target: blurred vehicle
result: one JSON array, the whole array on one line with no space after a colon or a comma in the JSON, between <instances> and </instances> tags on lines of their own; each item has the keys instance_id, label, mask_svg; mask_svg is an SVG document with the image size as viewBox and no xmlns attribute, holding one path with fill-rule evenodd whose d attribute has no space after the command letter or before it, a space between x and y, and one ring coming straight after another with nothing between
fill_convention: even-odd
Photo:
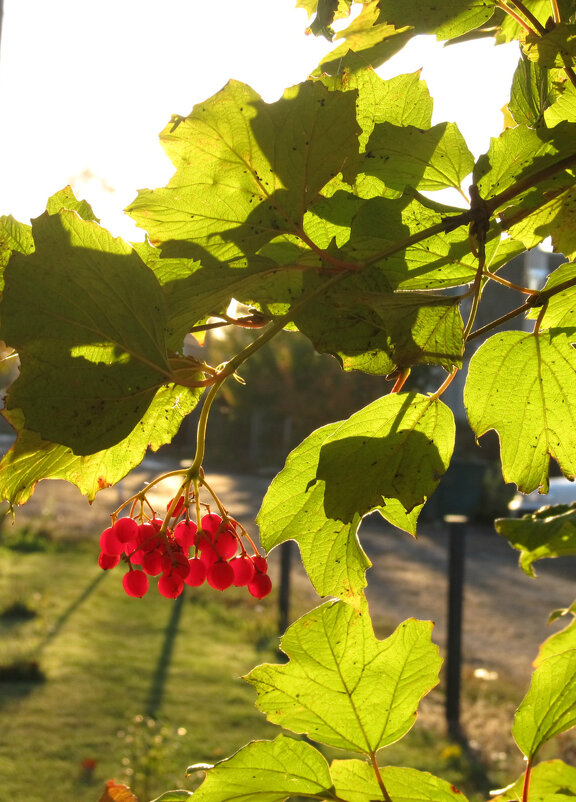
<instances>
[{"instance_id":1,"label":"blurred vehicle","mask_svg":"<svg viewBox=\"0 0 576 802\"><path fill-rule=\"evenodd\" d=\"M569 505L576 502L576 482L568 480L564 477L555 477L550 479L549 486L549 490L547 494L541 494L536 491L526 494L517 492L509 503L508 507L511 513L518 516L534 512L544 506L563 505Z\"/></svg>"}]
</instances>

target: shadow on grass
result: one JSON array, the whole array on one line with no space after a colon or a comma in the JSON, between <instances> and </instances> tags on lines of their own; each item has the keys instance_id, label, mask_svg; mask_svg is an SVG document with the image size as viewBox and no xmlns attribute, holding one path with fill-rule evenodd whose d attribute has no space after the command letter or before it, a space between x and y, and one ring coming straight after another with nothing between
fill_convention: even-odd
<instances>
[{"instance_id":1,"label":"shadow on grass","mask_svg":"<svg viewBox=\"0 0 576 802\"><path fill-rule=\"evenodd\" d=\"M161 706L168 673L182 612L184 602L185 594L183 593L175 599L170 618L166 629L162 648L153 677L146 707L146 715L153 719L155 719Z\"/></svg>"},{"instance_id":2,"label":"shadow on grass","mask_svg":"<svg viewBox=\"0 0 576 802\"><path fill-rule=\"evenodd\" d=\"M88 584L82 592L68 607L57 620L55 624L40 644L37 651L38 658L42 653L47 647L59 634L72 615L91 595L100 583L105 578L106 574L103 570Z\"/></svg>"}]
</instances>

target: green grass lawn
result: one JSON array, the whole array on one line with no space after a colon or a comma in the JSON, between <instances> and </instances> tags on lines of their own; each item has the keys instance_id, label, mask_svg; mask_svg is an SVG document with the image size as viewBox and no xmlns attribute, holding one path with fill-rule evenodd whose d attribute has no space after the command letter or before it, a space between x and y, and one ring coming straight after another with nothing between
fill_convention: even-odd
<instances>
[{"instance_id":1,"label":"green grass lawn","mask_svg":"<svg viewBox=\"0 0 576 802\"><path fill-rule=\"evenodd\" d=\"M144 802L172 787L194 788L200 777L185 778L185 768L195 762L213 762L228 756L253 738L274 737L279 732L254 708L255 691L240 678L259 662L277 661L276 604L274 594L260 603L239 588L220 593L209 588L191 589L173 603L152 590L144 599L127 598L121 587L121 568L106 573L97 568L97 542L76 541L71 547L29 537L0 550L0 801L9 802L97 802L108 778L129 783ZM446 778L469 794L471 800L484 799L487 781L481 766L466 757L440 733L417 725L405 739L383 752L383 762L428 770ZM294 599L293 613L303 613L299 599ZM326 749L327 757L343 757L342 753ZM8 681L7 669L19 674Z\"/></svg>"},{"instance_id":2,"label":"green grass lawn","mask_svg":"<svg viewBox=\"0 0 576 802\"><path fill-rule=\"evenodd\" d=\"M274 736L275 730L254 707L255 692L240 677L261 661L275 659L275 607L273 601L258 602L240 588L222 594L210 589L189 589L181 601L171 602L152 592L142 599L129 599L122 590L120 569L106 574L97 567L95 548L78 547L68 550L22 553L0 549L0 614L14 609L14 615L0 618L0 668L21 671L22 679L0 682L0 769L2 802L49 802L96 802L106 779L129 780L125 769L137 769L136 785L144 800L172 787L194 787L184 776L186 766L199 761L212 762L228 755L253 738ZM45 680L29 680L30 664L37 662ZM34 610L37 614L29 619L17 615L20 609ZM147 771L154 775L146 785L139 775ZM83 767L83 761L97 761L93 771ZM159 721L155 727L147 726L150 716Z\"/></svg>"}]
</instances>

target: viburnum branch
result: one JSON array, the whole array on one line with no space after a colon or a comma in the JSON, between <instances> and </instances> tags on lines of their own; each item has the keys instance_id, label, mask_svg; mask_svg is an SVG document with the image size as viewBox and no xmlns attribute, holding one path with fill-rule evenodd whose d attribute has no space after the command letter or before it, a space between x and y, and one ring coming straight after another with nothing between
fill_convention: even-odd
<instances>
[{"instance_id":1,"label":"viburnum branch","mask_svg":"<svg viewBox=\"0 0 576 802\"><path fill-rule=\"evenodd\" d=\"M554 22L558 24L561 22L561 14L557 0L551 0L552 12Z\"/></svg>"},{"instance_id":2,"label":"viburnum branch","mask_svg":"<svg viewBox=\"0 0 576 802\"><path fill-rule=\"evenodd\" d=\"M539 21L525 4L520 0L509 0L526 19L538 34L543 35L546 31L545 26L540 23Z\"/></svg>"}]
</instances>

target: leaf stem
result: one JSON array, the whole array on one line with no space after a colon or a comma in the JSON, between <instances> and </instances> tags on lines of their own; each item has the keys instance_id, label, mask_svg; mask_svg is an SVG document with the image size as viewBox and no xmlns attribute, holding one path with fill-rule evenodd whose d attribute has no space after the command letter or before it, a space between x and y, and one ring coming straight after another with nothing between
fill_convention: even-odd
<instances>
[{"instance_id":1,"label":"leaf stem","mask_svg":"<svg viewBox=\"0 0 576 802\"><path fill-rule=\"evenodd\" d=\"M524 780L522 792L522 802L528 802L530 782L532 769L532 764L531 760L528 760L524 776Z\"/></svg>"},{"instance_id":2,"label":"leaf stem","mask_svg":"<svg viewBox=\"0 0 576 802\"><path fill-rule=\"evenodd\" d=\"M458 372L460 368L454 367L451 372L438 389L432 394L428 397L432 400L435 400L439 398L451 384Z\"/></svg>"},{"instance_id":3,"label":"leaf stem","mask_svg":"<svg viewBox=\"0 0 576 802\"><path fill-rule=\"evenodd\" d=\"M522 17L518 14L511 8L502 0L498 0L497 5L501 9L518 23L526 32L530 34L534 34L535 32Z\"/></svg>"},{"instance_id":4,"label":"leaf stem","mask_svg":"<svg viewBox=\"0 0 576 802\"><path fill-rule=\"evenodd\" d=\"M539 21L525 4L522 0L509 0L524 16L533 27L536 32L541 35L545 34L546 32L545 26L540 23Z\"/></svg>"},{"instance_id":5,"label":"leaf stem","mask_svg":"<svg viewBox=\"0 0 576 802\"><path fill-rule=\"evenodd\" d=\"M375 752L370 753L370 758L373 770L376 776L377 781L383 796L384 802L393 802L384 784L382 776L377 761Z\"/></svg>"},{"instance_id":6,"label":"leaf stem","mask_svg":"<svg viewBox=\"0 0 576 802\"><path fill-rule=\"evenodd\" d=\"M561 15L559 7L557 0L551 0L552 11L554 22L558 24L559 23L561 22Z\"/></svg>"},{"instance_id":7,"label":"leaf stem","mask_svg":"<svg viewBox=\"0 0 576 802\"><path fill-rule=\"evenodd\" d=\"M520 292L526 295L537 295L538 291L527 288L516 284L494 273L487 269L485 269L483 275L503 285Z\"/></svg>"}]
</instances>

